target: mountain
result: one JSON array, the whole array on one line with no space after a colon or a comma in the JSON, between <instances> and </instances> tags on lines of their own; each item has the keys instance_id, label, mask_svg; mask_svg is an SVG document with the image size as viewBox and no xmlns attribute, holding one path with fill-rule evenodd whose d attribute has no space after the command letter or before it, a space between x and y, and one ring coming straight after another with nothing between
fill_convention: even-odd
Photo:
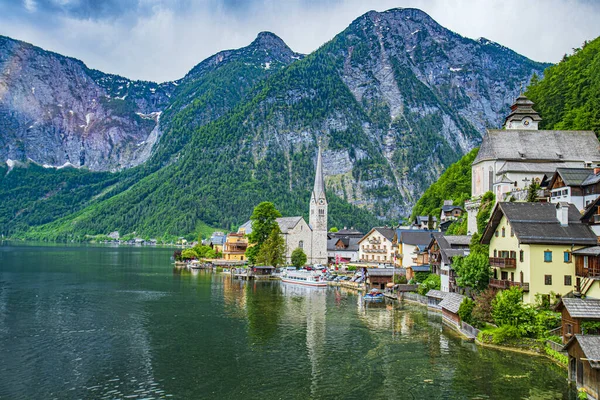
<instances>
[{"instance_id":1,"label":"mountain","mask_svg":"<svg viewBox=\"0 0 600 400\"><path fill-rule=\"evenodd\" d=\"M573 55L565 55L560 63L547 69L542 80L535 79L525 93L535 104L535 108L542 116L540 129L587 130L593 130L600 136L600 37L599 37L574 50Z\"/></svg>"},{"instance_id":2,"label":"mountain","mask_svg":"<svg viewBox=\"0 0 600 400\"><path fill-rule=\"evenodd\" d=\"M194 231L199 223L225 227L243 223L260 200L273 200L285 215L306 214L317 140L324 140L323 160L330 202L330 224L367 228L375 223L374 214L383 221L407 215L421 193L445 168L479 143L485 126L499 126L522 82L528 82L533 74L541 75L546 65L532 61L486 39L470 40L443 28L421 10L397 9L380 13L371 11L357 19L345 30L306 58L293 53L277 36L263 32L249 48L219 53L198 65L181 80L174 82L168 104L161 113L158 141L149 160L139 166L119 173L117 181L90 196L82 209L32 231L34 237L64 237L117 230L161 236ZM36 212L35 202L19 215ZM52 204L52 193L42 201Z\"/></svg>"},{"instance_id":3,"label":"mountain","mask_svg":"<svg viewBox=\"0 0 600 400\"><path fill-rule=\"evenodd\" d=\"M39 164L50 166L60 166L71 164L78 167L85 166L92 170L117 170L138 165L147 159L155 142L158 138L156 130L160 112L168 103L174 85L170 83L158 84L150 82L133 81L87 68L81 61L44 50L0 35L0 159L24 161L30 159Z\"/></svg>"}]
</instances>

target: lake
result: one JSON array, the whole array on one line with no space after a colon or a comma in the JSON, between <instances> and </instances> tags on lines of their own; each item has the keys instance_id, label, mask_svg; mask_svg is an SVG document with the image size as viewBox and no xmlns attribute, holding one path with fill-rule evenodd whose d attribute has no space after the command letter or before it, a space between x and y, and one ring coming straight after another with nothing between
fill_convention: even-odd
<instances>
[{"instance_id":1,"label":"lake","mask_svg":"<svg viewBox=\"0 0 600 400\"><path fill-rule=\"evenodd\" d=\"M467 342L443 324L440 315L412 303L364 304L356 294L335 288L316 289L274 282L241 282L223 274L174 268L169 259L174 250L162 248L4 244L0 244L0 399L143 399L154 398L197 399L489 399L576 399L576 394L568 384L566 372L545 358L485 348Z\"/></svg>"}]
</instances>

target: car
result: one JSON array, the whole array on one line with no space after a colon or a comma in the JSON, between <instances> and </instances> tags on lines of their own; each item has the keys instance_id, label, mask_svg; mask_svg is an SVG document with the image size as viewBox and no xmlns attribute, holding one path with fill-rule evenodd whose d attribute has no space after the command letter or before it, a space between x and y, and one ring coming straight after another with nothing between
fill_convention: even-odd
<instances>
[{"instance_id":1,"label":"car","mask_svg":"<svg viewBox=\"0 0 600 400\"><path fill-rule=\"evenodd\" d=\"M308 266L304 268L308 271L312 271L315 269L311 266Z\"/></svg>"}]
</instances>

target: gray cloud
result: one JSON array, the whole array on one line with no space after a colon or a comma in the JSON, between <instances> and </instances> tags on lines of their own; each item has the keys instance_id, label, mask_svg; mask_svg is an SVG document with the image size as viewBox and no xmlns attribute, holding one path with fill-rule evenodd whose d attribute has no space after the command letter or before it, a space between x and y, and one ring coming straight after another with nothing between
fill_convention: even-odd
<instances>
[{"instance_id":1,"label":"gray cloud","mask_svg":"<svg viewBox=\"0 0 600 400\"><path fill-rule=\"evenodd\" d=\"M223 49L241 47L251 42L259 31L267 30L276 33L295 51L309 53L347 27L352 20L372 9L380 11L396 7L414 7L422 9L444 26L467 37L475 38L484 36L535 60L557 62L566 52L599 35L600 8L595 0L452 0L369 0L132 0L0 0L0 34L27 41L44 48L81 59L91 67L133 78L160 81L180 78L199 61Z\"/></svg>"}]
</instances>

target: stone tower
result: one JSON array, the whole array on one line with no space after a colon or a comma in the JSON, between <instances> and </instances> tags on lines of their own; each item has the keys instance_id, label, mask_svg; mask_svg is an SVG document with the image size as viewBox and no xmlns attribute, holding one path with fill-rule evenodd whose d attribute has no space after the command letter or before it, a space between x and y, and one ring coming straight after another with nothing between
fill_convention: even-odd
<instances>
[{"instance_id":1,"label":"stone tower","mask_svg":"<svg viewBox=\"0 0 600 400\"><path fill-rule=\"evenodd\" d=\"M312 230L312 239L311 254L306 255L312 260L312 263L317 263L327 265L327 227L328 205L325 193L325 187L323 175L321 145L319 145L317 160L315 181L313 190L310 201L310 209L309 224Z\"/></svg>"}]
</instances>

